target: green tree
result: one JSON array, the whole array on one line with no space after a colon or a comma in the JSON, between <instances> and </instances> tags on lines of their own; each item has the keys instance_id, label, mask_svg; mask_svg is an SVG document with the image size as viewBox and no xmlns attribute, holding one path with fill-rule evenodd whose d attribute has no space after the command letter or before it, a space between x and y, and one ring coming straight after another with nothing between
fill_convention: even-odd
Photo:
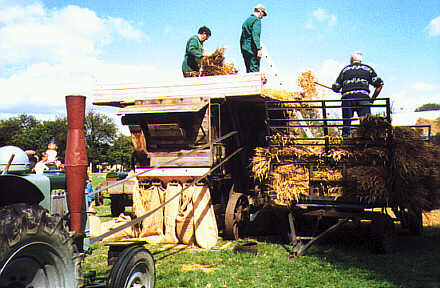
<instances>
[{"instance_id":1,"label":"green tree","mask_svg":"<svg viewBox=\"0 0 440 288\"><path fill-rule=\"evenodd\" d=\"M37 129L41 128L41 123L33 116L24 114L20 114L19 116L0 121L0 146L11 145L18 146L25 150L32 149L36 149L35 146L38 141L38 135L31 133L31 131Z\"/></svg>"},{"instance_id":2,"label":"green tree","mask_svg":"<svg viewBox=\"0 0 440 288\"><path fill-rule=\"evenodd\" d=\"M53 141L58 147L58 159L64 163L68 130L67 117L59 117L55 120L41 121L37 120L34 116L23 114L4 120L0 120L0 146L11 145L17 146L25 150L31 149L36 151L39 156L47 150L48 144ZM118 135L116 125L112 119L103 114L91 110L86 113L84 127L87 154L89 162L93 164L94 168L98 164L106 162L110 164L121 164L125 167L129 167L131 154L133 150L131 142L129 137L122 135Z\"/></svg>"},{"instance_id":3,"label":"green tree","mask_svg":"<svg viewBox=\"0 0 440 288\"><path fill-rule=\"evenodd\" d=\"M85 122L84 126L85 132L85 136L87 147L87 154L89 162L95 167L106 160L106 156L109 149L113 144L117 137L117 129L115 124L113 120L109 117L103 114L98 113L93 110L89 110L85 117Z\"/></svg>"},{"instance_id":4,"label":"green tree","mask_svg":"<svg viewBox=\"0 0 440 288\"><path fill-rule=\"evenodd\" d=\"M440 104L432 103L427 103L429 104L425 104L415 109L415 112L428 111L436 110L440 110Z\"/></svg>"},{"instance_id":5,"label":"green tree","mask_svg":"<svg viewBox=\"0 0 440 288\"><path fill-rule=\"evenodd\" d=\"M120 134L115 141L113 146L110 147L107 154L107 162L111 165L120 164L126 169L130 167L131 156L133 152L133 147L130 136Z\"/></svg>"}]
</instances>

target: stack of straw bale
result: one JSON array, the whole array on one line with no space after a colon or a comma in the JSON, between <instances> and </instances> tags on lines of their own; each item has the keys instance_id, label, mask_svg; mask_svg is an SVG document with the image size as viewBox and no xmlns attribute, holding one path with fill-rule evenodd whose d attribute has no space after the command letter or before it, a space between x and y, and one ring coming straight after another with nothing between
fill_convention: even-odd
<instances>
[{"instance_id":1,"label":"stack of straw bale","mask_svg":"<svg viewBox=\"0 0 440 288\"><path fill-rule=\"evenodd\" d=\"M440 207L440 147L424 141L418 132L408 127L392 127L385 121L378 117L368 116L361 120L359 128L353 132L353 138L350 145L332 148L327 155L322 146L297 146L294 139L287 140L288 136L275 137L276 145L256 149L252 170L256 180L267 183L276 203L288 205L301 197L310 195L310 175L309 166L304 164L295 164L308 161L318 164L318 168L315 167L311 177L329 181L339 181L343 183L342 187L335 186L331 189L321 190L322 196L337 196L343 199L355 199L372 204L382 202L406 208L418 208L424 211L429 211ZM345 162L349 164L344 178L341 169L327 165L320 168L319 163L336 163ZM336 138L333 143L338 143Z\"/></svg>"},{"instance_id":2,"label":"stack of straw bale","mask_svg":"<svg viewBox=\"0 0 440 288\"><path fill-rule=\"evenodd\" d=\"M375 164L376 168L384 168L387 160L391 161L391 175L387 180L391 186L391 193L384 193L385 199L395 202L402 207L420 208L424 211L429 211L440 206L440 146L426 142L418 131L408 127L393 127L390 129L384 129L387 123L379 118L372 116L367 116L360 124L359 128L353 135L373 142L377 142L390 137L390 154L383 150L388 148L369 148L368 155L363 159ZM360 146L354 146L355 152L359 159L361 154L366 154ZM371 200L374 200L380 197L380 192L373 196L370 192ZM383 155L390 155L391 159L387 159ZM389 176L383 172L382 177ZM389 136L387 131L392 131Z\"/></svg>"},{"instance_id":3,"label":"stack of straw bale","mask_svg":"<svg viewBox=\"0 0 440 288\"><path fill-rule=\"evenodd\" d=\"M283 204L287 205L293 201L298 201L300 197L309 195L310 181L310 176L316 179L331 181L342 181L342 170L322 165L321 164L330 162L337 163L343 161L351 156L349 151L341 149L331 149L327 155L323 146L302 146L301 140L297 140L297 146L294 141L289 143L286 139L289 136L275 136L272 141L273 146L265 147L257 147L255 150L255 155L252 160L252 171L256 180L264 183L268 182L273 198L277 204ZM341 189L329 189L324 196L339 196ZM318 166L313 168L313 172L309 171L310 167L304 163L310 163L313 162Z\"/></svg>"}]
</instances>

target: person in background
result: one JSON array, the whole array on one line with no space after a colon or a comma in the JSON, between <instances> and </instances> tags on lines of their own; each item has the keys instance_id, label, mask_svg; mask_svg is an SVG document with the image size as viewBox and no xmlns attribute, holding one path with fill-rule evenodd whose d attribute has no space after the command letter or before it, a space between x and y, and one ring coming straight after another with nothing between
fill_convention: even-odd
<instances>
[{"instance_id":1,"label":"person in background","mask_svg":"<svg viewBox=\"0 0 440 288\"><path fill-rule=\"evenodd\" d=\"M203 43L208 40L211 35L211 31L207 26L203 26L198 29L198 34L193 36L187 41L184 59L182 65L182 70L184 77L193 77L198 76L200 69L200 63L203 56Z\"/></svg>"},{"instance_id":2,"label":"person in background","mask_svg":"<svg viewBox=\"0 0 440 288\"><path fill-rule=\"evenodd\" d=\"M88 194L94 192L94 189L90 180L88 178L86 181L85 193L87 194L88 203L89 207L95 198L95 196L94 194L90 195Z\"/></svg>"},{"instance_id":3,"label":"person in background","mask_svg":"<svg viewBox=\"0 0 440 288\"><path fill-rule=\"evenodd\" d=\"M263 5L259 4L255 6L253 14L246 19L242 26L242 31L240 41L240 45L241 51L245 64L247 73L252 72L260 72L260 60L262 56L262 49L260 41L261 29L261 19L265 16L267 16L267 10Z\"/></svg>"},{"instance_id":4,"label":"person in background","mask_svg":"<svg viewBox=\"0 0 440 288\"><path fill-rule=\"evenodd\" d=\"M46 165L49 169L50 170L57 170L61 168L61 162L58 160L57 155L57 146L55 143L51 142L52 143L49 143L47 151L46 149L47 160Z\"/></svg>"},{"instance_id":5,"label":"person in background","mask_svg":"<svg viewBox=\"0 0 440 288\"><path fill-rule=\"evenodd\" d=\"M342 96L342 112L343 122L342 137L349 137L350 131L351 119L356 111L358 117L365 116L371 114L370 104L372 104L379 94L384 84L381 78L379 78L373 68L365 64L361 63L363 59L362 52L356 51L351 55L350 64L343 68L332 87L333 92L341 92ZM371 85L376 88L370 100L369 94L370 92L369 86Z\"/></svg>"},{"instance_id":6,"label":"person in background","mask_svg":"<svg viewBox=\"0 0 440 288\"><path fill-rule=\"evenodd\" d=\"M48 161L48 157L46 152L43 152L40 162L39 160L35 165L34 170L36 174L44 174L42 173L46 170L49 170L49 167L46 165Z\"/></svg>"}]
</instances>

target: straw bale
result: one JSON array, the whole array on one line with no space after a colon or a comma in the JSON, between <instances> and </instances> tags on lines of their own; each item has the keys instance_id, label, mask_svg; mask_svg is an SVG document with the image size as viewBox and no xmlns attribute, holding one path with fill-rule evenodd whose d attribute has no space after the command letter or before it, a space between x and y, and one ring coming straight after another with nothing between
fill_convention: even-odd
<instances>
[{"instance_id":1,"label":"straw bale","mask_svg":"<svg viewBox=\"0 0 440 288\"><path fill-rule=\"evenodd\" d=\"M440 134L440 121L438 120L434 120L422 118L418 118L416 121L416 125L430 125L431 127L431 135L435 135Z\"/></svg>"},{"instance_id":2,"label":"straw bale","mask_svg":"<svg viewBox=\"0 0 440 288\"><path fill-rule=\"evenodd\" d=\"M302 89L304 93L304 100L310 100L317 96L318 94L316 88L316 84L315 86L316 79L311 70L308 71L302 72L298 78L297 79L298 84Z\"/></svg>"},{"instance_id":3,"label":"straw bale","mask_svg":"<svg viewBox=\"0 0 440 288\"><path fill-rule=\"evenodd\" d=\"M409 207L420 208L425 211L431 210L440 204L440 175L439 171L440 167L440 147L426 142L421 136L420 132L408 127L390 127L388 123L379 117L369 116L361 120L359 128L354 134L355 137L360 137L364 139L366 145L379 142L386 143L388 137L391 137L391 159L385 158L389 154L385 147L371 147L364 149L360 149L360 146L354 146L356 159L361 159L365 162L370 161L370 165L376 168L385 167L388 160L391 160L391 195L387 195L386 186L381 188L385 190L381 194L376 187L372 187L369 198L372 200L378 199L378 195L382 195L383 199L387 200L392 198L395 203L402 207ZM365 183L369 180L358 180L366 187Z\"/></svg>"},{"instance_id":4,"label":"straw bale","mask_svg":"<svg viewBox=\"0 0 440 288\"><path fill-rule=\"evenodd\" d=\"M440 227L440 210L432 210L434 211L424 213L423 216L423 225L426 226L431 226Z\"/></svg>"},{"instance_id":5,"label":"straw bale","mask_svg":"<svg viewBox=\"0 0 440 288\"><path fill-rule=\"evenodd\" d=\"M344 189L344 196L350 196L353 198L370 203L374 203L378 201L384 201L388 202L390 200L387 191L387 184L388 174L386 169L382 167L362 166L355 166L347 169L346 182Z\"/></svg>"},{"instance_id":6,"label":"straw bale","mask_svg":"<svg viewBox=\"0 0 440 288\"><path fill-rule=\"evenodd\" d=\"M300 197L304 195L308 195L309 189L309 176L308 169L301 165L287 164L289 165L281 165L275 168L273 173L271 175L273 179L271 184L271 188L276 194L276 199L282 203L289 203L293 201L297 201Z\"/></svg>"},{"instance_id":7,"label":"straw bale","mask_svg":"<svg viewBox=\"0 0 440 288\"><path fill-rule=\"evenodd\" d=\"M200 76L211 76L220 75L237 74L239 70L237 70L232 63L224 63L225 59L224 54L225 48L221 48L216 50L210 55L204 56L201 61L201 69Z\"/></svg>"}]
</instances>

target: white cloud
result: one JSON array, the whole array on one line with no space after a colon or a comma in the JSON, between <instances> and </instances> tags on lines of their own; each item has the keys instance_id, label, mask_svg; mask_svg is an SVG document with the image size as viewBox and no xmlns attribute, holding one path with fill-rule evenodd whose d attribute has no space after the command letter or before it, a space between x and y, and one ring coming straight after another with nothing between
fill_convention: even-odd
<instances>
[{"instance_id":1,"label":"white cloud","mask_svg":"<svg viewBox=\"0 0 440 288\"><path fill-rule=\"evenodd\" d=\"M393 112L403 112L414 111L419 100L414 97L409 97L408 92L405 90L398 90L387 94L387 97L390 98L391 102L391 107Z\"/></svg>"},{"instance_id":2,"label":"white cloud","mask_svg":"<svg viewBox=\"0 0 440 288\"><path fill-rule=\"evenodd\" d=\"M117 33L127 39L138 41L149 40L148 36L139 30L136 29L123 19L119 18L109 18L109 19L105 21L107 23L112 26Z\"/></svg>"},{"instance_id":3,"label":"white cloud","mask_svg":"<svg viewBox=\"0 0 440 288\"><path fill-rule=\"evenodd\" d=\"M434 91L438 88L434 85L422 82L417 82L412 85L412 88L418 91Z\"/></svg>"},{"instance_id":4,"label":"white cloud","mask_svg":"<svg viewBox=\"0 0 440 288\"><path fill-rule=\"evenodd\" d=\"M50 113L57 109L64 110L64 96L70 94L82 94L87 96L90 103L96 79L106 80L112 78L131 77L135 79L141 75L150 79L154 79L167 72L158 71L153 67L142 65L118 65L97 60L101 52L106 46L121 39L126 39L130 41L141 41L148 40L148 36L143 32L137 29L124 19L116 18L99 18L93 10L72 5L59 9L46 9L39 1L32 4L10 4L6 6L0 2L3 11L0 16L0 68L2 72L0 79L0 87L2 87L2 104L0 108L2 113L29 111L34 107L49 107L45 110L34 113ZM27 107L21 110L17 107Z\"/></svg>"},{"instance_id":5,"label":"white cloud","mask_svg":"<svg viewBox=\"0 0 440 288\"><path fill-rule=\"evenodd\" d=\"M417 94L416 98L413 93L409 93L405 90L398 90L388 93L386 97L390 98L392 102L392 110L395 112L410 112L415 111L415 109L425 104L430 103L439 103L440 95L437 93Z\"/></svg>"},{"instance_id":6,"label":"white cloud","mask_svg":"<svg viewBox=\"0 0 440 288\"><path fill-rule=\"evenodd\" d=\"M32 65L25 70L15 74L7 79L0 79L0 84L3 88L2 95L2 109L8 106L13 107L18 105L33 106L64 106L64 95L75 94L86 95L90 104L93 97L93 90L97 82L129 82L144 81L147 77L149 81L164 79L169 79L181 77L180 73L173 74L150 66L142 65L131 65L111 64L92 59L79 59L67 63L57 64L40 63Z\"/></svg>"},{"instance_id":7,"label":"white cloud","mask_svg":"<svg viewBox=\"0 0 440 288\"><path fill-rule=\"evenodd\" d=\"M149 39L145 33L135 28L124 19L116 18L100 18L91 10L72 5L56 10L47 10L39 2L25 6L6 7L7 13L2 13L0 18L0 42L0 63L6 64L33 63L44 61L51 63L59 63L71 57L96 57L104 46L114 41L118 36L126 39L140 41Z\"/></svg>"},{"instance_id":8,"label":"white cloud","mask_svg":"<svg viewBox=\"0 0 440 288\"><path fill-rule=\"evenodd\" d=\"M434 37L436 36L440 36L440 16L437 17L431 20L427 27L427 28L429 35Z\"/></svg>"},{"instance_id":9,"label":"white cloud","mask_svg":"<svg viewBox=\"0 0 440 288\"><path fill-rule=\"evenodd\" d=\"M333 59L326 59L322 64L318 71L316 72L316 76L319 82L326 85L331 86L335 81L343 67L345 67L346 63L342 63L337 61Z\"/></svg>"},{"instance_id":10,"label":"white cloud","mask_svg":"<svg viewBox=\"0 0 440 288\"><path fill-rule=\"evenodd\" d=\"M305 25L305 28L311 30L315 30L319 24L320 27L324 24L328 27L333 28L336 24L337 20L337 16L333 14L330 14L325 10L321 8L316 9L318 10L313 11L312 15L309 19Z\"/></svg>"}]
</instances>

